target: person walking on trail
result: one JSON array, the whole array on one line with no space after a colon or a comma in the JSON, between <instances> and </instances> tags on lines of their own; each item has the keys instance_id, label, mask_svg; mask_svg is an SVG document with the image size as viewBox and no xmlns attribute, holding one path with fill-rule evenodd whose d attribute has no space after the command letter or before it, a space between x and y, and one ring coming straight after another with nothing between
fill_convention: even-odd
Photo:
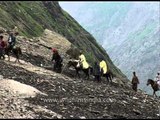
<instances>
[{"instance_id":1,"label":"person walking on trail","mask_svg":"<svg viewBox=\"0 0 160 120\"><path fill-rule=\"evenodd\" d=\"M160 87L160 71L158 71L156 78L157 83Z\"/></svg>"},{"instance_id":2,"label":"person walking on trail","mask_svg":"<svg viewBox=\"0 0 160 120\"><path fill-rule=\"evenodd\" d=\"M79 64L76 66L79 67L79 66L82 67L84 69L88 69L89 67L89 66L88 62L87 62L85 57L83 53L81 52L83 51L80 51L79 58Z\"/></svg>"},{"instance_id":3,"label":"person walking on trail","mask_svg":"<svg viewBox=\"0 0 160 120\"><path fill-rule=\"evenodd\" d=\"M9 49L11 51L12 51L16 44L16 37L18 34L18 32L13 33L12 31L9 35L8 39Z\"/></svg>"},{"instance_id":4,"label":"person walking on trail","mask_svg":"<svg viewBox=\"0 0 160 120\"><path fill-rule=\"evenodd\" d=\"M132 82L132 89L137 92L138 84L139 84L139 80L137 76L136 77L136 72L133 72L133 76L132 80L131 84Z\"/></svg>"},{"instance_id":5,"label":"person walking on trail","mask_svg":"<svg viewBox=\"0 0 160 120\"><path fill-rule=\"evenodd\" d=\"M62 64L63 60L61 56L59 54L58 50L54 48L52 48L53 55L52 56L52 60L51 61L53 62L54 66L53 65L53 70L60 73L62 69Z\"/></svg>"},{"instance_id":6,"label":"person walking on trail","mask_svg":"<svg viewBox=\"0 0 160 120\"><path fill-rule=\"evenodd\" d=\"M96 61L93 68L93 74L95 78L95 81L100 82L101 80L101 70L99 65Z\"/></svg>"},{"instance_id":7,"label":"person walking on trail","mask_svg":"<svg viewBox=\"0 0 160 120\"><path fill-rule=\"evenodd\" d=\"M6 44L4 40L3 41L3 36L1 34L0 39L0 59L3 58L1 59L5 59L5 50Z\"/></svg>"}]
</instances>

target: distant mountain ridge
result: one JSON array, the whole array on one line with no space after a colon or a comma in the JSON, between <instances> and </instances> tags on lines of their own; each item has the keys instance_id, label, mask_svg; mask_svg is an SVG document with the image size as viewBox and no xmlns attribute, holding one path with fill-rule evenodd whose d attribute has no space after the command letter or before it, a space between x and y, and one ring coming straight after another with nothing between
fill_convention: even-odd
<instances>
[{"instance_id":1,"label":"distant mountain ridge","mask_svg":"<svg viewBox=\"0 0 160 120\"><path fill-rule=\"evenodd\" d=\"M113 61L128 77L130 80L132 77L132 71L136 71L139 78L141 82L140 86L142 88L146 86L146 80L149 78L154 78L158 70L160 70L160 65L159 61L160 57L160 43L159 45L160 37L160 3L158 2L105 2L101 3L97 2L92 2L88 3L82 2L80 7L78 9L74 8L74 11L70 12L72 8L68 9L64 7L70 5L62 2L61 1L60 5L74 17L84 28L90 32L105 49L111 57Z\"/></svg>"}]
</instances>

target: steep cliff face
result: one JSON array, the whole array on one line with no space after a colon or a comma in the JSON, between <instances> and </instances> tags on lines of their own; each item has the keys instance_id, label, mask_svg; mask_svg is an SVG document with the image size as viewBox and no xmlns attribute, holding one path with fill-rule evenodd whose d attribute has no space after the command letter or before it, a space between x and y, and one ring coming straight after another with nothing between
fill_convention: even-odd
<instances>
[{"instance_id":1,"label":"steep cliff face","mask_svg":"<svg viewBox=\"0 0 160 120\"><path fill-rule=\"evenodd\" d=\"M125 77L119 69L115 67L111 60L104 49L97 43L93 36L84 29L66 12L62 10L58 3L59 2L51 1L23 1L25 2L17 1L12 1L8 2L2 1L0 3L0 7L1 13L0 11L0 16L2 16L0 19L0 25L5 28L10 29L14 27L16 25L21 35L25 35L29 37L38 36L40 36L46 28L54 31L62 35L68 39L72 44L83 50L88 59L90 63L97 59L97 61L100 57L104 57L108 63L110 68L116 75L121 77Z\"/></svg>"},{"instance_id":2,"label":"steep cliff face","mask_svg":"<svg viewBox=\"0 0 160 120\"><path fill-rule=\"evenodd\" d=\"M159 37L160 25L160 11L159 2L101 2L96 2L84 3L86 2L79 3L81 7L75 7L73 12L71 6L69 9L69 5L74 5L61 2L63 3L59 4L67 11L85 28L89 31L106 50L109 55L113 61L127 76L130 80L132 77L132 71L136 71L138 76L141 81L140 87L145 89L146 83L147 78L154 78L157 72L160 68L159 60L160 58L159 54L160 48L159 42L160 36Z\"/></svg>"}]
</instances>

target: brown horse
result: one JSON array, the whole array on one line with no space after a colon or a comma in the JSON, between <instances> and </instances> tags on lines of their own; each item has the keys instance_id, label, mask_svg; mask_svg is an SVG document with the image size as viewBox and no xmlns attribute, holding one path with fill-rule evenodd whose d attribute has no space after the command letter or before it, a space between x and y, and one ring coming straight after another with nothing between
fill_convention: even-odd
<instances>
[{"instance_id":1,"label":"brown horse","mask_svg":"<svg viewBox=\"0 0 160 120\"><path fill-rule=\"evenodd\" d=\"M157 98L156 91L160 90L158 85L157 82L151 79L148 79L147 83L147 87L150 83L153 90L153 97L155 95Z\"/></svg>"},{"instance_id":2,"label":"brown horse","mask_svg":"<svg viewBox=\"0 0 160 120\"><path fill-rule=\"evenodd\" d=\"M82 66L77 67L78 61L74 60L70 60L67 65L68 68L72 66L73 66L76 71L76 78L78 76L80 79L80 75L79 72L82 71L84 72L86 76L84 77L88 79L89 79L90 75L91 74L92 74L93 69L90 65L87 69L83 69Z\"/></svg>"},{"instance_id":3,"label":"brown horse","mask_svg":"<svg viewBox=\"0 0 160 120\"><path fill-rule=\"evenodd\" d=\"M8 61L10 61L10 53L14 53L13 54L16 58L15 62L17 62L17 60L20 64L19 57L22 53L21 48L20 47L16 47L12 49L8 48L10 47L8 46L6 47L5 48L5 53L8 57Z\"/></svg>"}]
</instances>

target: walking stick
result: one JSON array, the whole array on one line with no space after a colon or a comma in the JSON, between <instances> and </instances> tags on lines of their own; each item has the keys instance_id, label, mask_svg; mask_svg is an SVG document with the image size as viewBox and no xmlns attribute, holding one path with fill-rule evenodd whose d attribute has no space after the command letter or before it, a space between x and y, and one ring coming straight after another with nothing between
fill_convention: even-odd
<instances>
[{"instance_id":1,"label":"walking stick","mask_svg":"<svg viewBox=\"0 0 160 120\"><path fill-rule=\"evenodd\" d=\"M62 74L67 65L67 63L63 68L61 72L61 74Z\"/></svg>"}]
</instances>

